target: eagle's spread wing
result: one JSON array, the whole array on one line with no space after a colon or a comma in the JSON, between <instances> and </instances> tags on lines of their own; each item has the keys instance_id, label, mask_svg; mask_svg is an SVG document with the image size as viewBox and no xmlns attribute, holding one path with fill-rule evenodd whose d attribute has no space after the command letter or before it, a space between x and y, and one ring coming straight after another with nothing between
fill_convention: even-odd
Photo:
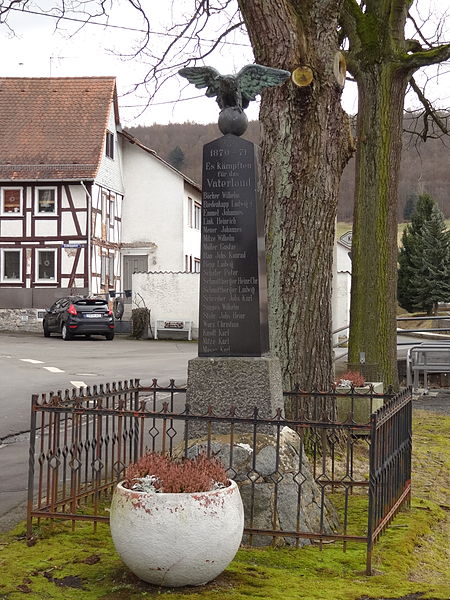
<instances>
[{"instance_id":1,"label":"eagle's spread wing","mask_svg":"<svg viewBox=\"0 0 450 600\"><path fill-rule=\"evenodd\" d=\"M212 67L204 66L200 67L187 67L178 71L179 75L186 78L189 82L199 89L207 87L206 94L207 97L212 97L218 95L220 88L220 83L217 77L220 77L220 73Z\"/></svg>"},{"instance_id":2,"label":"eagle's spread wing","mask_svg":"<svg viewBox=\"0 0 450 600\"><path fill-rule=\"evenodd\" d=\"M289 71L268 67L256 64L252 64L242 68L236 76L243 99L243 107L245 108L249 102L256 99L256 95L260 93L264 88L278 85L284 82L290 75ZM244 98L246 102L244 107Z\"/></svg>"}]
</instances>

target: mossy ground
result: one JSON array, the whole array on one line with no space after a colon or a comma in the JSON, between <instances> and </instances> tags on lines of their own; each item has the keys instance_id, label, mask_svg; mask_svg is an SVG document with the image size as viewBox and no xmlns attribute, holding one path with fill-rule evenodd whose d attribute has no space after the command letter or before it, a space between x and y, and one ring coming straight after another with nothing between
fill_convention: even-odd
<instances>
[{"instance_id":1,"label":"mossy ground","mask_svg":"<svg viewBox=\"0 0 450 600\"><path fill-rule=\"evenodd\" d=\"M156 588L141 582L130 573L115 553L107 526L99 525L95 534L90 524L79 523L73 532L69 523L43 524L37 532L38 542L29 548L25 541L23 524L0 539L0 600L16 600L20 598L45 599L119 600L157 597L175 600L183 598L209 600L216 599L243 600L249 598L296 600L352 600L363 598L397 598L414 593L423 593L421 597L448 600L450 596L449 555L450 505L450 450L447 443L450 432L450 418L427 412L416 412L414 422L414 497L411 510L403 512L397 517L375 548L374 557L375 576L369 577L364 574L365 544L348 543L345 554L340 543L327 544L322 552L317 546L300 549L241 549L230 567L213 582L200 588L168 589ZM352 525L355 531L364 527L366 499L355 495L353 515L360 515Z\"/></svg>"}]
</instances>

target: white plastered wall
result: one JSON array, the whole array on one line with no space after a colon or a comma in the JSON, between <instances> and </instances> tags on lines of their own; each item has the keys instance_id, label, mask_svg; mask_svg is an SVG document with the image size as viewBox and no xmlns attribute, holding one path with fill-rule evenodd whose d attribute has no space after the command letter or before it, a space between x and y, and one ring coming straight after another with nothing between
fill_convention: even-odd
<instances>
[{"instance_id":1,"label":"white plastered wall","mask_svg":"<svg viewBox=\"0 0 450 600\"><path fill-rule=\"evenodd\" d=\"M157 272L153 273L133 273L133 307L137 306L134 302L135 298L139 298L138 304L142 307L142 299L151 312L151 325L154 330L155 320L171 320L184 321L189 320L193 322L193 336L195 340L198 336L199 306L199 289L200 277L199 273L163 273Z\"/></svg>"},{"instance_id":2,"label":"white plastered wall","mask_svg":"<svg viewBox=\"0 0 450 600\"><path fill-rule=\"evenodd\" d=\"M200 229L195 229L195 204L201 204L201 193L188 184L187 183L184 190L183 211L183 256L192 257L192 264L195 258L200 259L200 254L201 240ZM189 224L189 204L192 203L192 220Z\"/></svg>"},{"instance_id":3,"label":"white plastered wall","mask_svg":"<svg viewBox=\"0 0 450 600\"><path fill-rule=\"evenodd\" d=\"M124 139L123 144L123 162L126 193L123 204L122 240L123 244L122 254L148 254L148 269L154 271L172 271L176 272L184 270L184 236L185 228L184 224L187 199L184 189L184 178L153 155Z\"/></svg>"},{"instance_id":4,"label":"white plastered wall","mask_svg":"<svg viewBox=\"0 0 450 600\"><path fill-rule=\"evenodd\" d=\"M105 137L102 147L102 157L96 179L96 183L112 191L123 194L124 190L124 185L122 173L122 149L118 133L117 134L113 102L111 102L107 128L110 132L114 134L114 158L112 159L106 156L105 149Z\"/></svg>"},{"instance_id":5,"label":"white plastered wall","mask_svg":"<svg viewBox=\"0 0 450 600\"><path fill-rule=\"evenodd\" d=\"M336 242L334 250L333 285L332 310L332 316L333 320L332 329L334 331L349 324L350 316L351 273L352 266L350 255L350 249L339 242ZM337 333L333 337L333 344L337 343L340 337L348 336L348 330Z\"/></svg>"}]
</instances>

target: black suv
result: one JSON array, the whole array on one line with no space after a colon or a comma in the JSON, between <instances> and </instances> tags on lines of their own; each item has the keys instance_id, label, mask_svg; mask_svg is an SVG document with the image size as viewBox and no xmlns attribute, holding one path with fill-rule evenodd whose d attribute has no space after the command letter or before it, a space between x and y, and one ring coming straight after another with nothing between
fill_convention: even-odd
<instances>
[{"instance_id":1,"label":"black suv","mask_svg":"<svg viewBox=\"0 0 450 600\"><path fill-rule=\"evenodd\" d=\"M61 333L63 340L69 340L76 335L84 335L89 338L91 334L104 335L108 341L114 339L114 318L106 300L99 298L86 298L78 296L72 296L59 299L47 310L43 320L43 331L45 337L49 337L51 333Z\"/></svg>"}]
</instances>

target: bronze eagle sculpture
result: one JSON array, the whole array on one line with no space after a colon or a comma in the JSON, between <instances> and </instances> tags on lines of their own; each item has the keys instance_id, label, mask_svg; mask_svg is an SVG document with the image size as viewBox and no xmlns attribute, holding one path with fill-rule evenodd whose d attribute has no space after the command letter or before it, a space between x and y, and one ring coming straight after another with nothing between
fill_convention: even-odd
<instances>
[{"instance_id":1,"label":"bronze eagle sculpture","mask_svg":"<svg viewBox=\"0 0 450 600\"><path fill-rule=\"evenodd\" d=\"M186 67L177 72L185 78L198 89L206 88L206 97L212 97L216 96L216 100L221 110L228 108L237 108L242 110L248 107L250 102L256 99L256 95L260 93L264 88L278 85L284 82L290 75L289 71L269 67L256 64L245 65L236 75L221 75L215 68L207 66L195 67Z\"/></svg>"}]
</instances>

